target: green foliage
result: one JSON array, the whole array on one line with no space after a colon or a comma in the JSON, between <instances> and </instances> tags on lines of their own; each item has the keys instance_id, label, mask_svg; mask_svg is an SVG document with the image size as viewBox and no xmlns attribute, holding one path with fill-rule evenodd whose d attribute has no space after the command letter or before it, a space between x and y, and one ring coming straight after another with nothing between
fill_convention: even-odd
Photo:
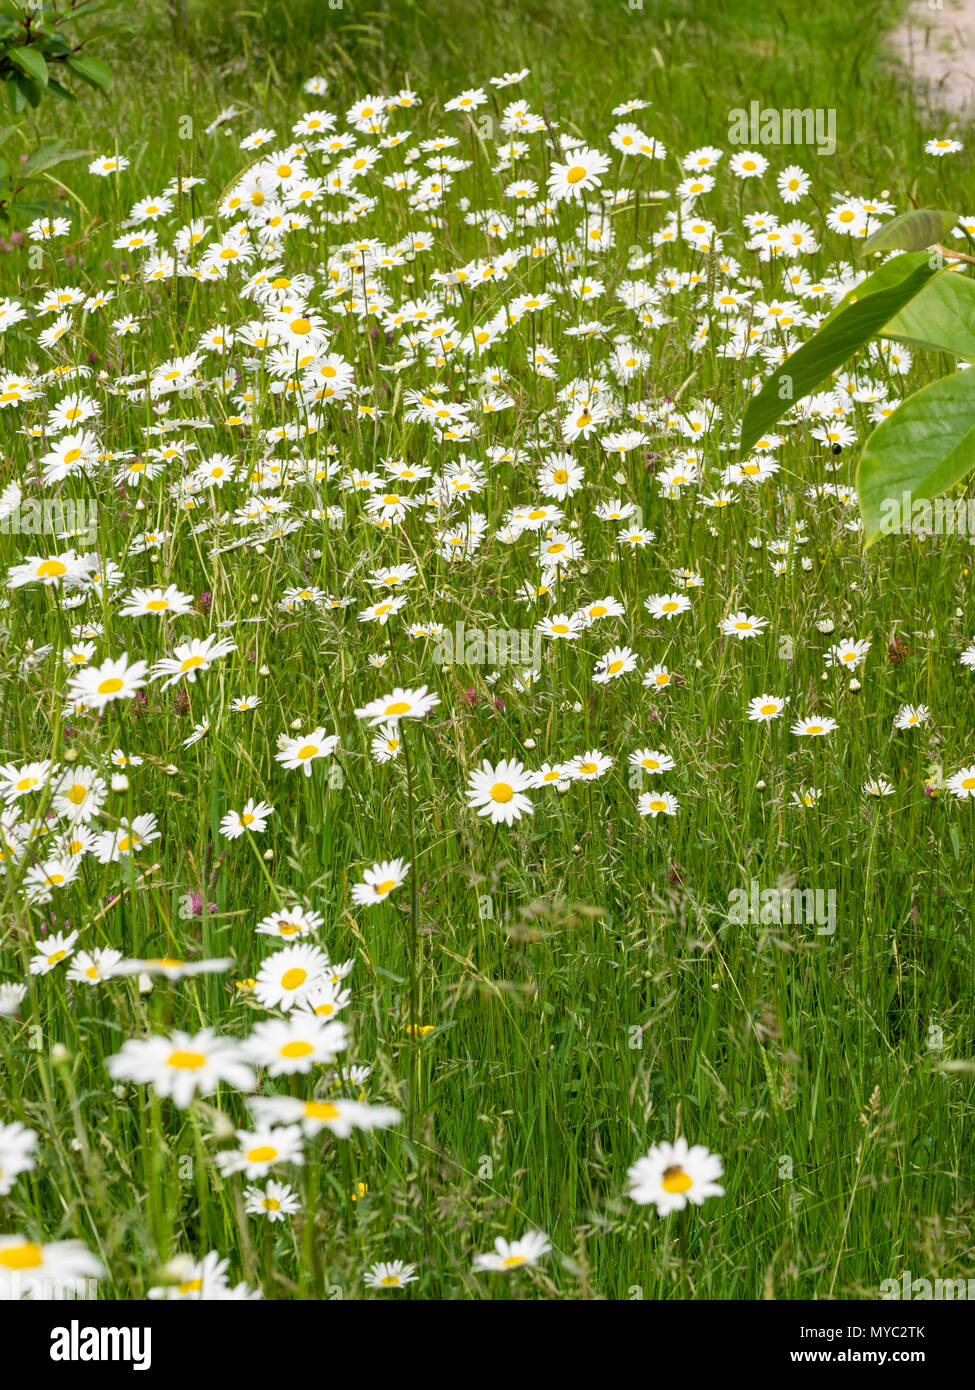
<instances>
[{"instance_id":1,"label":"green foliage","mask_svg":"<svg viewBox=\"0 0 975 1390\"><path fill-rule=\"evenodd\" d=\"M745 411L741 442L746 451L794 401L805 397L873 337L901 341L916 347L975 361L975 281L961 273L949 272L940 249L931 254L919 247L934 247L957 220L954 213L932 209L915 209L892 220L866 242L866 249L906 249L853 289L828 317L819 332L773 373ZM905 494L918 501L933 500L962 480L975 464L975 380L962 372L931 383L907 400L869 435L856 474L866 545L870 545L884 531L885 503L900 503Z\"/></svg>"},{"instance_id":2,"label":"green foliage","mask_svg":"<svg viewBox=\"0 0 975 1390\"><path fill-rule=\"evenodd\" d=\"M864 243L864 252L882 252L892 250L919 251L933 245L949 232L957 220L957 214L951 211L928 209L913 209L896 217L876 230Z\"/></svg>"},{"instance_id":3,"label":"green foliage","mask_svg":"<svg viewBox=\"0 0 975 1390\"><path fill-rule=\"evenodd\" d=\"M868 545L884 530L885 502L899 506L905 493L913 500L930 500L943 494L969 472L975 462L975 382L966 370L936 380L910 397L872 433L863 449L857 475L857 487ZM969 324L969 331L975 330L975 318Z\"/></svg>"},{"instance_id":4,"label":"green foliage","mask_svg":"<svg viewBox=\"0 0 975 1390\"><path fill-rule=\"evenodd\" d=\"M120 27L113 25L79 34L77 26L114 7L100 0L71 1L66 9L41 0L34 4L19 3L15 0L0 0L0 82L4 87L11 112L18 117L28 109L38 107L45 92L74 103L78 98L61 79L72 76L97 89L107 89L112 84L112 71L104 61L89 54L86 45ZM7 158L0 158L0 221L10 222L15 201L20 219L46 212L47 202L22 200L18 196L27 183L56 165L83 152L65 149L66 140L44 141L19 167ZM4 145L17 127L0 128L0 146Z\"/></svg>"},{"instance_id":5,"label":"green foliage","mask_svg":"<svg viewBox=\"0 0 975 1390\"><path fill-rule=\"evenodd\" d=\"M110 8L108 4L95 0L58 8L44 0L37 4L18 3L14 0L0 0L0 79L4 84L11 111L18 116L28 107L37 107L44 93L49 92L68 100L76 99L60 79L68 72L95 87L106 88L111 85L112 75L108 65L86 53L86 45L109 30L79 35L75 27L80 19L88 20Z\"/></svg>"},{"instance_id":6,"label":"green foliage","mask_svg":"<svg viewBox=\"0 0 975 1390\"><path fill-rule=\"evenodd\" d=\"M815 336L792 355L770 377L746 410L742 429L741 448L748 450L790 406L813 391L885 325L942 267L924 254L901 255L878 270L845 298Z\"/></svg>"}]
</instances>

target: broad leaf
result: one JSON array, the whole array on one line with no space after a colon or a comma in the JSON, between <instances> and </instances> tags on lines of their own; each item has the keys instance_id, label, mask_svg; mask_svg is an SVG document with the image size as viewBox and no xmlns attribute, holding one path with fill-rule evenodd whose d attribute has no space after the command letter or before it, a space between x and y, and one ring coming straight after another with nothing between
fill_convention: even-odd
<instances>
[{"instance_id":1,"label":"broad leaf","mask_svg":"<svg viewBox=\"0 0 975 1390\"><path fill-rule=\"evenodd\" d=\"M913 209L897 216L870 235L862 244L865 253L893 250L918 251L940 242L958 220L958 213L937 209Z\"/></svg>"},{"instance_id":2,"label":"broad leaf","mask_svg":"<svg viewBox=\"0 0 975 1390\"><path fill-rule=\"evenodd\" d=\"M870 546L879 534L901 530L910 520L911 502L936 498L964 477L975 463L975 369L965 369L935 381L910 397L868 437L861 457L856 478L866 544Z\"/></svg>"},{"instance_id":3,"label":"broad leaf","mask_svg":"<svg viewBox=\"0 0 975 1390\"><path fill-rule=\"evenodd\" d=\"M81 78L95 88L106 88L112 85L113 79L112 71L108 65L100 59L83 55L78 55L65 60L65 66L75 75Z\"/></svg>"},{"instance_id":4,"label":"broad leaf","mask_svg":"<svg viewBox=\"0 0 975 1390\"><path fill-rule=\"evenodd\" d=\"M975 281L962 273L948 273L937 277L930 282L897 314L885 324L879 336L904 342L915 347L947 352L960 357L975 359Z\"/></svg>"},{"instance_id":5,"label":"broad leaf","mask_svg":"<svg viewBox=\"0 0 975 1390\"><path fill-rule=\"evenodd\" d=\"M37 49L26 47L17 47L8 49L5 56L29 78L44 88L48 82L48 68L45 59Z\"/></svg>"},{"instance_id":6,"label":"broad leaf","mask_svg":"<svg viewBox=\"0 0 975 1390\"><path fill-rule=\"evenodd\" d=\"M81 150L72 149L64 150L63 141L59 140L43 144L30 154L22 169L22 174L25 178L35 175L64 161L81 157L88 152Z\"/></svg>"},{"instance_id":7,"label":"broad leaf","mask_svg":"<svg viewBox=\"0 0 975 1390\"><path fill-rule=\"evenodd\" d=\"M796 402L814 390L860 348L942 269L927 256L919 253L890 261L852 291L845 304L821 326L816 335L795 352L768 378L758 395L750 401L744 415L741 434L741 449L745 452Z\"/></svg>"},{"instance_id":8,"label":"broad leaf","mask_svg":"<svg viewBox=\"0 0 975 1390\"><path fill-rule=\"evenodd\" d=\"M901 284L907 273L930 262L930 254L926 252L905 253L891 258L852 287L827 315L820 327L820 331L850 305L870 294L889 289Z\"/></svg>"}]
</instances>

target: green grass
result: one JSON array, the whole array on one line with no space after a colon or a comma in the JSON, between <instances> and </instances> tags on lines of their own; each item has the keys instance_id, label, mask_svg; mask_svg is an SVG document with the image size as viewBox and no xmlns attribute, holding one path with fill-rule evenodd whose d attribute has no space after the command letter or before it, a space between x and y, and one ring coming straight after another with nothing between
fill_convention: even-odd
<instances>
[{"instance_id":1,"label":"green grass","mask_svg":"<svg viewBox=\"0 0 975 1390\"><path fill-rule=\"evenodd\" d=\"M530 544L493 538L509 508L535 501L538 421L569 379L605 370L607 341L563 334L592 313L648 350L649 366L618 398L719 403L723 416L702 449L710 490L729 461L752 379L769 369L687 347L701 313L693 287L662 303L672 322L648 331L610 293L665 212L645 199L615 214L616 246L589 268L608 284L605 299L580 307L558 253L451 306L462 327L485 320L514 294L549 288L558 308L520 320L490 356L509 373L516 408L485 419L480 439L446 446L405 414L402 392L447 382L447 399L472 399L476 372L416 365L398 376L380 369L400 354L353 317L335 317L333 343L387 414L375 425L337 407L308 453L334 446L346 471L399 454L433 469L497 443L526 449L525 461L492 465L472 508L487 515L486 540L471 564L444 564L422 509L385 534L336 483L300 494L295 510L341 504L348 521L214 556L168 492L176 471L144 485L145 512L113 484L114 465L61 485L61 496L98 496L100 549L133 584L212 594L210 617L126 619L96 593L68 614L39 586L11 590L5 611L0 763L50 757L102 768L114 747L144 756L101 819L154 811L163 837L120 865L94 862L49 906L25 906L20 868L0 882L2 979L23 979L47 913L84 929L78 947L115 946L129 956L231 956L232 972L139 990L134 980L71 986L63 968L31 978L20 1016L0 1019L0 1123L20 1120L38 1133L38 1163L0 1201L0 1231L81 1240L103 1259L107 1297L142 1298L174 1253L216 1250L265 1297L363 1297L362 1271L377 1259L416 1262L418 1297L873 1298L884 1278L971 1276L972 1076L940 1065L973 1057L972 808L924 785L973 761L971 673L957 663L972 634L972 553L964 537L883 540L866 555L839 502L809 500L807 484L852 480L856 446L836 459L801 427L786 428L778 475L722 512L663 499L643 448L611 461L592 438L573 447L590 485L566 504L586 557L536 610L514 597L537 573ZM340 116L357 96L413 84L425 105L396 115L397 127L456 134L467 168L453 188L476 208L503 206L490 143L438 103L507 69L531 66L531 77L506 93L605 151L614 105L640 95L654 104L632 116L672 153L640 189L675 187L679 155L704 142L727 147L728 111L749 105L837 109L837 154L778 148L760 185L721 176L703 205L763 300L782 293L778 269L745 250L741 214L781 208L772 174L795 160L813 176L812 196L787 213L813 224L824 249L802 261L814 276L857 256L820 216L836 193L960 208L971 177L971 145L953 161L925 157L922 143L947 128L912 108L880 48L888 7L709 5L405 3L333 11L309 2L253 8L192 4L177 35L157 4L113 53L117 87L72 109L44 105L25 127L24 149L55 132L95 154L117 149L132 161L119 180L90 177L83 161L56 170L75 214L71 233L36 270L22 245L0 257L0 292L33 303L50 285L116 286L118 299L45 354L29 320L3 337L3 371L91 361L105 447L142 451L149 412L104 388L192 346L207 327L256 318L239 285L141 284L135 256L112 249L121 216L181 171L205 177L181 212L206 217L251 158L237 144L255 126L275 126L281 146L300 111L321 105ZM112 1087L104 1063L126 1039L207 1025L239 1038L269 1015L233 983L254 976L274 942L252 930L263 915L298 899L325 916L321 942L334 962L354 955L348 1062L374 1065L368 1098L400 1105L404 1123L378 1135L306 1144L307 1165L273 1172L301 1195L299 1215L272 1228L243 1213L241 1177L222 1178L212 1160L247 1112L232 1088L181 1111L143 1086ZM82 616L104 623L96 654L154 660L223 621L238 650L178 698L155 685L101 717L64 714L62 651ZM519 629L610 593L627 616L545 648L541 681L530 694L513 690L510 668L439 664L434 640L410 640L406 622ZM533 792L534 815L497 832L465 807L466 775L483 760L561 761L596 747L616 760L597 783ZM662 1220L626 1198L626 1170L649 1146L680 1134L723 1155L726 1195ZM265 454L261 430L302 417L255 373L255 428L229 427L210 358L198 390L171 410L216 423L184 437L253 465ZM758 879L835 891L837 929L728 923L729 893ZM287 241L283 261L322 280L331 250L360 233L388 244L428 224L372 177L381 201L359 227L313 227ZM442 699L428 721L403 723L410 763L375 764L356 708L393 688L426 684ZM491 244L452 207L429 253L387 277L393 302L430 291L430 274L489 254ZM671 752L678 817L641 820L626 754L644 744ZM471 1274L472 1254L532 1226L548 1233L557 1255L513 1279ZM48 381L39 399L0 413L6 482L29 477L42 448L22 435L64 391ZM653 696L633 676L594 686L593 664L616 641L680 674L678 687ZM278 734L320 726L341 736L339 757L309 779L274 762ZM374 567L414 562L406 609L383 628L357 623ZM356 908L349 890L376 859L414 858L416 875L375 909ZM629 497L658 539L647 549L623 555L594 504ZM642 600L671 589L677 566L703 574L689 614L655 623ZM276 806L266 834L227 841L218 821L252 795ZM823 664L828 646L846 636L872 639L858 688ZM721 282L707 258L675 242L631 279L679 268ZM313 585L354 600L348 610L278 609L285 587ZM750 539L784 537L802 520L807 540L780 578ZM717 622L738 607L771 620L756 641L724 642ZM766 728L745 720L747 701L767 691L791 697L786 718ZM829 739L796 739L787 725L808 711L839 720ZM932 720L913 733L890 733L898 707L928 703ZM526 367L537 336L561 355L552 382ZM0 534L4 572L47 541ZM172 534L158 552L126 554L132 535L150 525ZM122 311L144 318L142 336L114 341L108 325ZM541 184L552 153L535 134L524 170ZM946 368L921 354L894 397ZM247 499L239 482L202 504L205 518ZM178 916L186 891L217 905L200 921ZM331 81L327 98L303 97L300 80L319 71ZM872 802L860 786L879 774L894 782L894 796ZM210 137L203 128L231 102L243 113ZM672 452L678 440L651 429L646 448ZM181 743L206 714L211 733L188 750ZM231 713L230 699L259 693L256 711ZM635 181L614 156L606 187ZM25 674L27 643L54 650ZM793 792L823 789L813 808L792 806ZM862 442L870 426L859 404L850 417ZM412 1015L434 1031L415 1042L407 1030Z\"/></svg>"}]
</instances>

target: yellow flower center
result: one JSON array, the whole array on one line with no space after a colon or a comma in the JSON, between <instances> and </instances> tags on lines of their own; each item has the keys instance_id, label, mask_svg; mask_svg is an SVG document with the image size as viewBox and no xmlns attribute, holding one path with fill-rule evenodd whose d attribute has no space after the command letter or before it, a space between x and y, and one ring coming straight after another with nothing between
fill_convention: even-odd
<instances>
[{"instance_id":1,"label":"yellow flower center","mask_svg":"<svg viewBox=\"0 0 975 1390\"><path fill-rule=\"evenodd\" d=\"M8 1247L0 1251L0 1267L12 1270L22 1270L40 1267L43 1263L43 1251L37 1244L28 1241L22 1244Z\"/></svg>"},{"instance_id":2,"label":"yellow flower center","mask_svg":"<svg viewBox=\"0 0 975 1390\"><path fill-rule=\"evenodd\" d=\"M206 1064L206 1056L201 1053L179 1050L174 1050L166 1061L169 1067L182 1070L195 1070L200 1069Z\"/></svg>"},{"instance_id":3,"label":"yellow flower center","mask_svg":"<svg viewBox=\"0 0 975 1390\"><path fill-rule=\"evenodd\" d=\"M278 1153L277 1149L269 1145L262 1145L249 1150L246 1155L247 1160L254 1163L261 1163L273 1161L276 1158Z\"/></svg>"},{"instance_id":4,"label":"yellow flower center","mask_svg":"<svg viewBox=\"0 0 975 1390\"><path fill-rule=\"evenodd\" d=\"M514 794L514 789L508 784L504 782L497 782L491 787L490 794L492 800L498 803L504 804L510 802Z\"/></svg>"},{"instance_id":5,"label":"yellow flower center","mask_svg":"<svg viewBox=\"0 0 975 1390\"><path fill-rule=\"evenodd\" d=\"M303 968L297 967L292 967L284 973L281 979L281 985L285 990L292 991L300 987L305 981L307 977L307 973Z\"/></svg>"},{"instance_id":6,"label":"yellow flower center","mask_svg":"<svg viewBox=\"0 0 975 1390\"><path fill-rule=\"evenodd\" d=\"M280 1056L287 1058L299 1058L307 1056L313 1051L313 1047L310 1043L303 1041L293 1041L284 1045L280 1050Z\"/></svg>"},{"instance_id":7,"label":"yellow flower center","mask_svg":"<svg viewBox=\"0 0 975 1390\"><path fill-rule=\"evenodd\" d=\"M693 1179L685 1173L679 1165L672 1165L665 1170L662 1180L662 1186L667 1193L684 1193L693 1186Z\"/></svg>"}]
</instances>

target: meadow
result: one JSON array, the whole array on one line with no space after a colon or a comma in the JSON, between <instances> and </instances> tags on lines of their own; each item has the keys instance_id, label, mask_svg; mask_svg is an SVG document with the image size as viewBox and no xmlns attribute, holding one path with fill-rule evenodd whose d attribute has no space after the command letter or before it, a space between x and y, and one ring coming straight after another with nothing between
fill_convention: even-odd
<instances>
[{"instance_id":1,"label":"meadow","mask_svg":"<svg viewBox=\"0 0 975 1390\"><path fill-rule=\"evenodd\" d=\"M888 7L588 2L198 5L148 4L103 50L114 85L13 117L7 160L63 136L77 156L43 176L44 212L1 231L0 273L0 1298L49 1297L63 1287L116 1299L877 1299L886 1280L975 1278L972 1227L975 579L970 535L892 534L864 547L854 477L862 440L911 391L955 366L947 356L876 343L744 453L739 428L749 398L878 261L861 250L868 234L913 204L957 210L951 248L973 251L972 132L916 103L883 49ZM836 147L739 137L734 115L757 110L832 113Z\"/></svg>"}]
</instances>

